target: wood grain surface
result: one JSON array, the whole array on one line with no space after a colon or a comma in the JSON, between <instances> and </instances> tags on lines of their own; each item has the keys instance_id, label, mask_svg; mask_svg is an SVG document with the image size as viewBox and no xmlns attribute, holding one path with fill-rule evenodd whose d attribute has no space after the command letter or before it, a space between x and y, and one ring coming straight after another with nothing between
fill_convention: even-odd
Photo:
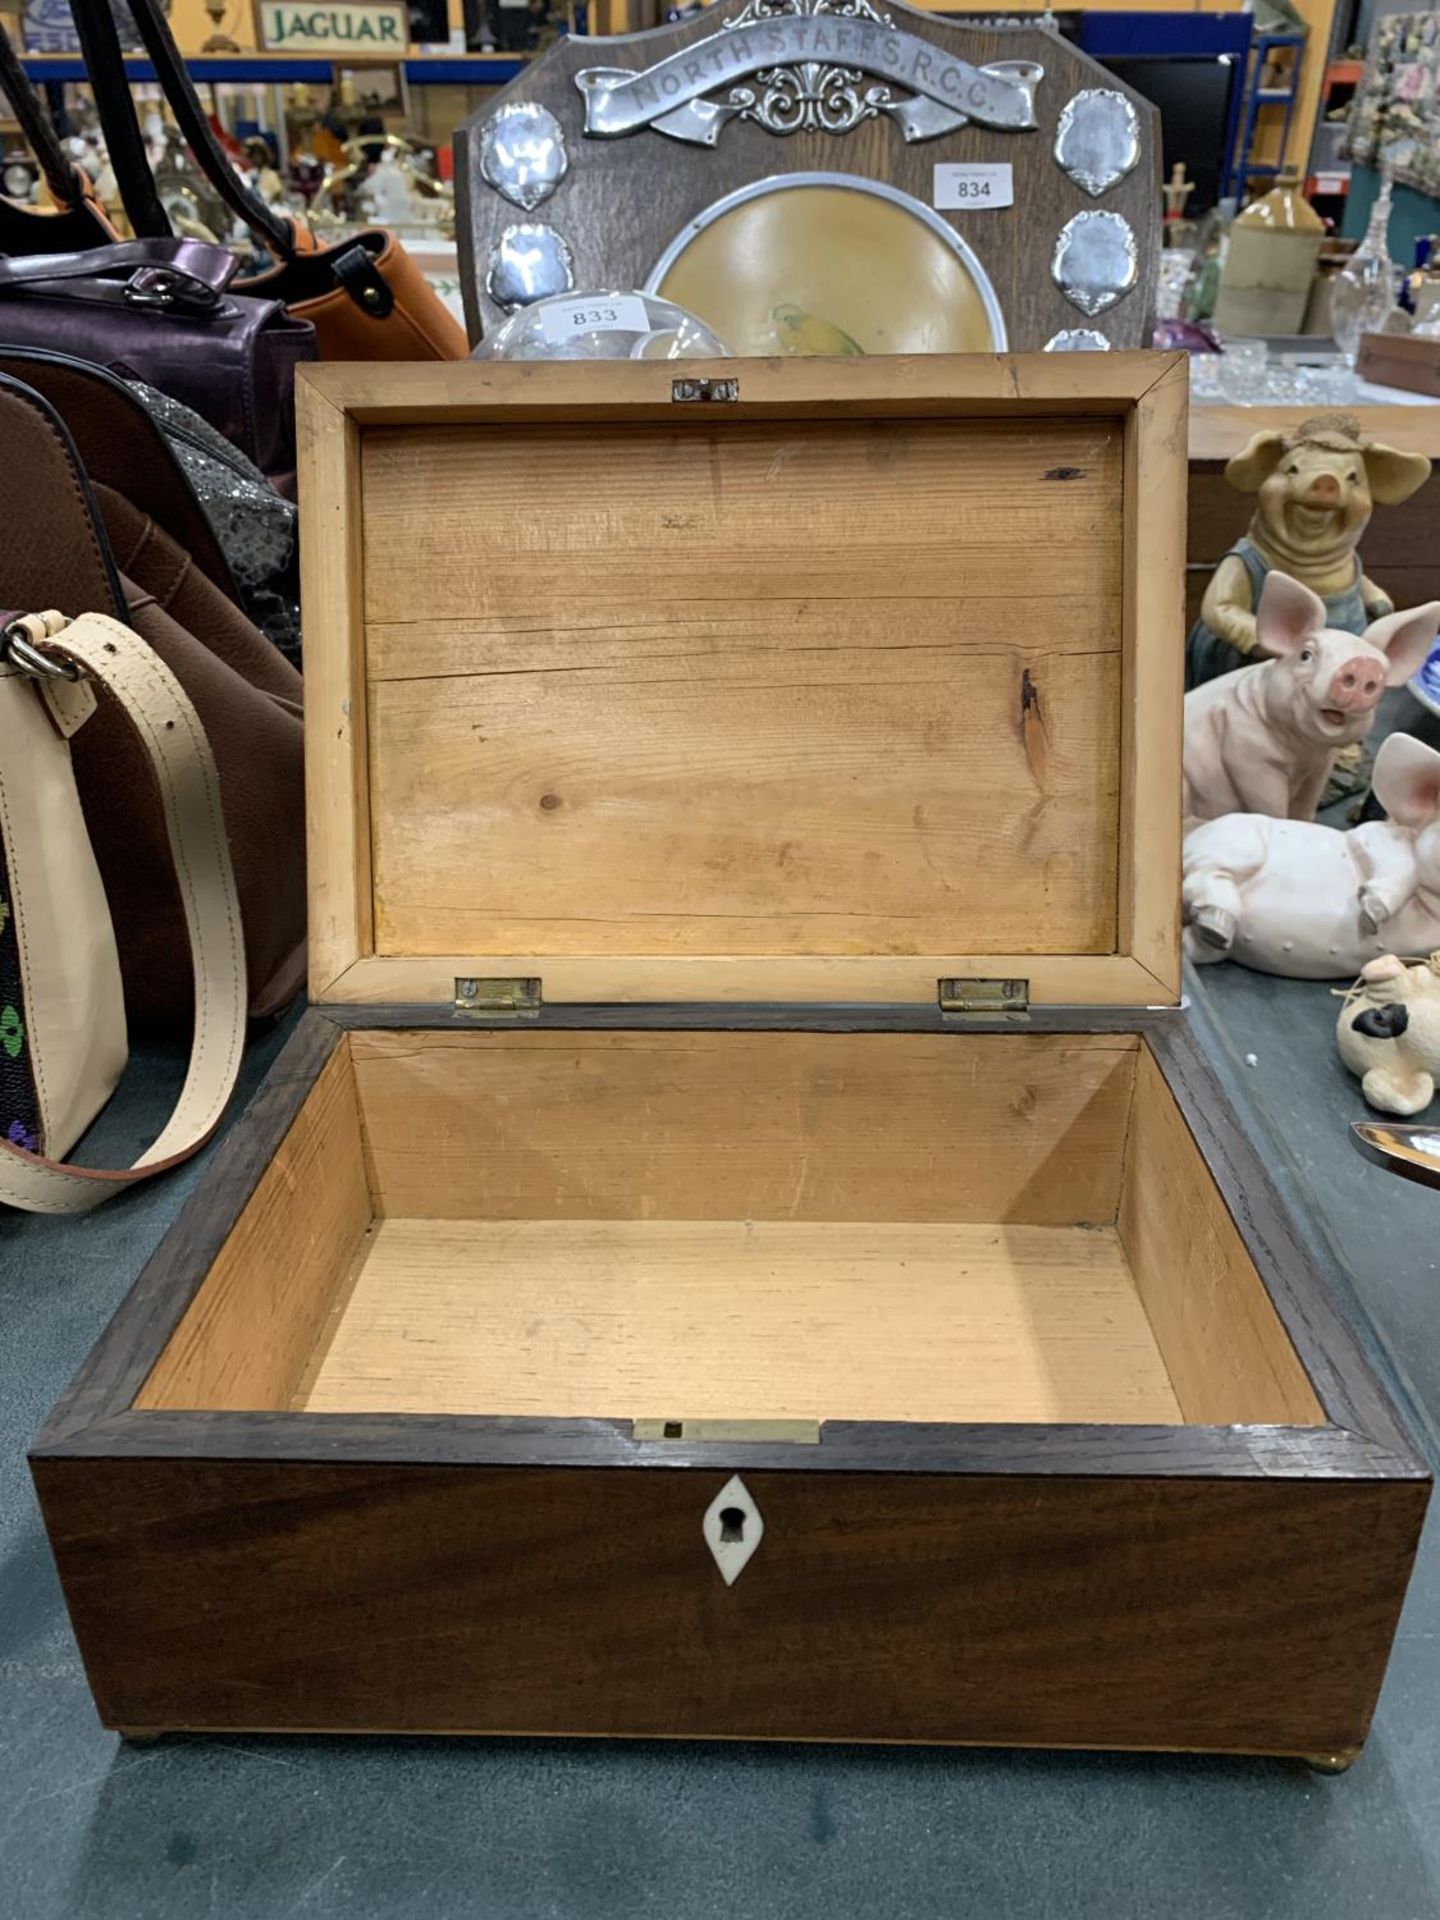
<instances>
[{"instance_id":1,"label":"wood grain surface","mask_svg":"<svg viewBox=\"0 0 1440 1920\"><path fill-rule=\"evenodd\" d=\"M1050 356L748 361L732 412L676 408L663 364L468 364L310 370L305 407L331 422L323 447L363 465L309 529L317 579L343 583L340 613L325 624L329 679L306 707L318 835L314 996L344 1002L448 1000L467 973L539 974L549 1000L926 1000L952 974L1029 978L1032 1003L1166 1004L1175 1001L1175 892L1149 873L1167 843L1176 707L1163 558L1171 549L1165 458L1183 402L1176 355ZM1002 476L1021 523L1042 516L1062 561L1058 598L1030 543L1016 543L1008 585L993 580L974 450ZM892 554L864 545L865 510L892 491L913 509L890 542L926 590L897 594ZM505 505L532 450L556 497L558 540ZM1096 555L1114 583L1119 629L1087 626ZM1016 582L1037 582L1016 632L965 610L990 577L980 613L1015 604ZM652 618L660 582L700 645L674 647ZM758 456L797 448L807 515L786 510L781 466ZM508 535L497 543L461 481L473 466ZM614 446L651 448L655 461L615 481ZM825 543L841 593L828 599L806 552ZM669 462L688 478L676 499L650 473ZM578 446L594 484L578 485L562 454ZM851 548L864 559L870 586L859 590ZM749 571L726 558L733 530ZM798 516L810 538L780 537ZM647 585L621 548L642 553ZM1156 742L1153 769L1134 743Z\"/></svg>"},{"instance_id":2,"label":"wood grain surface","mask_svg":"<svg viewBox=\"0 0 1440 1920\"><path fill-rule=\"evenodd\" d=\"M368 956L355 961L325 987L325 1011L391 1025L390 1008L400 1010L399 1025L412 1025L406 1009L414 1009L427 1021L457 1021L456 980L478 972L540 979L557 1027L577 1016L580 1024L624 1027L633 1015L659 1015L656 1025L743 1025L746 1008L789 1007L788 1018L761 1018L758 1026L883 1027L894 1009L906 1031L944 1025L937 999L941 979L1026 979L1032 1008L1096 1007L1121 1014L1128 1024L1147 1010L1174 1004L1153 973L1129 955L1052 955L967 952L903 956L698 954L588 956L533 953ZM718 1011L713 1019L689 1019L688 1010L709 1005Z\"/></svg>"},{"instance_id":3,"label":"wood grain surface","mask_svg":"<svg viewBox=\"0 0 1440 1920\"><path fill-rule=\"evenodd\" d=\"M357 956L374 948L370 841L363 647L359 428L317 389L302 379L296 389L302 563L301 588L306 640L304 687L308 912L308 975L313 999Z\"/></svg>"},{"instance_id":4,"label":"wood grain surface","mask_svg":"<svg viewBox=\"0 0 1440 1920\"><path fill-rule=\"evenodd\" d=\"M1121 611L1121 434L1113 423L893 422L701 427L686 419L662 427L368 432L364 452L365 591L376 951L382 955L549 952L557 955L1020 952L1107 953L1116 947Z\"/></svg>"},{"instance_id":5,"label":"wood grain surface","mask_svg":"<svg viewBox=\"0 0 1440 1920\"><path fill-rule=\"evenodd\" d=\"M1114 1222L1135 1051L1133 1036L606 1033L515 1031L352 1033L369 1183L378 1215L390 1217L993 1222L1059 1225Z\"/></svg>"},{"instance_id":6,"label":"wood grain surface","mask_svg":"<svg viewBox=\"0 0 1440 1920\"><path fill-rule=\"evenodd\" d=\"M284 1462L37 1460L36 1478L101 1717L109 1725L147 1728L541 1732L903 1740L1315 1752L1357 1747L1363 1740L1385 1663L1426 1494L1418 1483L988 1477L740 1471L766 1522L763 1543L734 1587L725 1588L701 1537L701 1515L732 1471L497 1471Z\"/></svg>"},{"instance_id":7,"label":"wood grain surface","mask_svg":"<svg viewBox=\"0 0 1440 1920\"><path fill-rule=\"evenodd\" d=\"M1203 1424L1320 1424L1326 1417L1199 1151L1151 1054L1143 1048L1138 1059L1119 1215L1120 1234L1187 1420Z\"/></svg>"},{"instance_id":8,"label":"wood grain surface","mask_svg":"<svg viewBox=\"0 0 1440 1920\"><path fill-rule=\"evenodd\" d=\"M1255 407L1205 404L1192 410L1187 440L1190 462L1218 462L1221 466L1244 447L1255 433L1264 430L1292 431L1324 409L1304 405ZM1440 408L1430 405L1361 404L1343 409L1358 421L1362 435L1406 451L1419 452L1440 462ZM1393 509L1378 509L1377 523L1393 514ZM1253 496L1234 496L1248 500L1253 510Z\"/></svg>"},{"instance_id":9,"label":"wood grain surface","mask_svg":"<svg viewBox=\"0 0 1440 1920\"><path fill-rule=\"evenodd\" d=\"M1166 1423L1182 1416L1114 1229L805 1221L546 1220L497 1222L390 1219L376 1224L316 1372L296 1402L310 1412L462 1412L569 1417Z\"/></svg>"},{"instance_id":10,"label":"wood grain surface","mask_svg":"<svg viewBox=\"0 0 1440 1920\"><path fill-rule=\"evenodd\" d=\"M313 1088L211 1266L205 1282L134 1401L136 1408L257 1408L287 1406L318 1337L331 1297L352 1260L371 1213L348 1046L341 1044L321 1068Z\"/></svg>"},{"instance_id":11,"label":"wood grain surface","mask_svg":"<svg viewBox=\"0 0 1440 1920\"><path fill-rule=\"evenodd\" d=\"M1139 400L1126 421L1123 594L1122 802L1119 817L1119 921L1116 945L1152 973L1157 984L1147 997L1157 1002L1179 999L1181 974L1179 892L1175 877L1180 869L1183 706L1183 558L1186 537L1184 448L1188 400L1188 367L1172 364Z\"/></svg>"},{"instance_id":12,"label":"wood grain surface","mask_svg":"<svg viewBox=\"0 0 1440 1920\"><path fill-rule=\"evenodd\" d=\"M1023 132L992 131L973 123L935 139L906 143L899 127L882 114L839 136L815 130L775 136L756 123L732 119L712 149L690 145L649 129L621 138L587 138L576 73L590 67L639 70L716 34L740 12L745 0L721 0L694 19L639 36L563 39L461 124L455 136L459 242L469 328L474 341L504 318L483 289L491 246L508 224L532 219L560 231L573 251L577 289L641 287L669 241L716 200L746 184L808 170L841 173L892 184L927 208L934 206L937 163L1008 162L1014 169L1014 204L1008 208L947 212L940 216L969 244L996 288L1013 350L1039 350L1058 329L1096 325L1121 349L1147 345L1159 253L1159 130L1156 109L1056 33L996 22L962 25L895 4L881 9L903 31L976 65L1009 60L1035 61L1045 71L1035 93L1037 128ZM491 115L510 103L533 100L548 106L563 128L571 166L552 197L532 214L523 213L491 188L480 171L481 132ZM1097 201L1071 181L1053 159L1056 124L1066 102L1080 89L1099 86L1127 92L1139 120L1142 156L1134 171ZM1136 287L1096 320L1085 317L1052 282L1051 259L1060 229L1074 213L1097 205L1125 216L1137 236L1139 271Z\"/></svg>"}]
</instances>

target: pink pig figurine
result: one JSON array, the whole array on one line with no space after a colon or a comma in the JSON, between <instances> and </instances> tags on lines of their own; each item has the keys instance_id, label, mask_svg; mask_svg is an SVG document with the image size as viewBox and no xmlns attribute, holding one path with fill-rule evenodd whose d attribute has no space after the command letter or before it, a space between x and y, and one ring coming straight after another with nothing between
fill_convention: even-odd
<instances>
[{"instance_id":1,"label":"pink pig figurine","mask_svg":"<svg viewBox=\"0 0 1440 1920\"><path fill-rule=\"evenodd\" d=\"M1366 964L1388 952L1427 953L1440 947L1440 753L1410 735L1393 734L1382 743L1374 766L1374 790L1390 817L1343 831L1316 823L1235 812L1200 824L1186 835L1183 853L1184 946L1187 956L1198 964L1230 958L1257 971L1297 978L1354 978Z\"/></svg>"},{"instance_id":2,"label":"pink pig figurine","mask_svg":"<svg viewBox=\"0 0 1440 1920\"><path fill-rule=\"evenodd\" d=\"M1382 692L1405 682L1423 663L1440 627L1440 601L1378 618L1361 637L1325 628L1325 605L1310 589L1280 571L1267 574L1256 615L1260 646L1274 658L1236 669L1193 690L1185 696L1183 766L1186 824L1232 813L1263 814L1282 819L1312 820L1338 750L1369 733Z\"/></svg>"}]
</instances>

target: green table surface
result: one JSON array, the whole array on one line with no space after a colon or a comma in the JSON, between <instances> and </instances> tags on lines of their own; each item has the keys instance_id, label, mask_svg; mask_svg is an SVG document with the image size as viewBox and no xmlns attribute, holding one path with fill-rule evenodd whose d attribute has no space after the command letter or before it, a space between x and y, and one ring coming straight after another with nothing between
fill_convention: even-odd
<instances>
[{"instance_id":1,"label":"green table surface","mask_svg":"<svg viewBox=\"0 0 1440 1920\"><path fill-rule=\"evenodd\" d=\"M1178 1757L702 1744L189 1738L129 1749L96 1723L24 1465L25 1447L203 1169L204 1160L79 1222L0 1215L0 1920L248 1920L278 1916L516 1917L762 1920L763 1916L1061 1920L1417 1920L1440 1913L1440 1547L1430 1525L1370 1743L1348 1776L1321 1779L1294 1763ZM1333 1054L1334 1003L1325 987L1270 981L1224 966L1196 979L1192 1018L1302 1217L1314 1247L1434 1459L1440 1408L1440 1197L1392 1178L1352 1154L1344 1127L1363 1105ZM86 1141L86 1159L139 1152L179 1079L178 1055L151 1048L136 1053L123 1090ZM251 1046L240 1098L252 1092L284 1034L275 1030Z\"/></svg>"}]
</instances>

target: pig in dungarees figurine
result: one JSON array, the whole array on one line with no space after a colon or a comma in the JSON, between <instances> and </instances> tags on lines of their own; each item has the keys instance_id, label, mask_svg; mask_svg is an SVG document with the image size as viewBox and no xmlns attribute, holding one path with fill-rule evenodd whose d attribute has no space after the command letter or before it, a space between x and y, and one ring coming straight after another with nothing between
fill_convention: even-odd
<instances>
[{"instance_id":1,"label":"pig in dungarees figurine","mask_svg":"<svg viewBox=\"0 0 1440 1920\"><path fill-rule=\"evenodd\" d=\"M1291 435L1262 430L1226 466L1226 479L1241 492L1256 493L1259 499L1246 534L1220 563L1206 591L1199 620L1187 642L1187 686L1195 687L1264 655L1255 613L1269 571L1279 569L1309 588L1325 603L1325 628L1358 635L1393 606L1386 594L1363 575L1356 548L1375 504L1396 504L1410 497L1430 475L1428 459L1364 439L1354 416L1339 414L1311 418Z\"/></svg>"},{"instance_id":2,"label":"pig in dungarees figurine","mask_svg":"<svg viewBox=\"0 0 1440 1920\"><path fill-rule=\"evenodd\" d=\"M1389 951L1427 952L1440 946L1440 753L1409 735L1387 737L1375 759L1374 790L1391 817L1342 831L1319 824L1235 812L1203 823L1187 835L1182 856L1185 954L1199 965L1231 957L1254 970L1300 978L1354 978L1365 964Z\"/></svg>"},{"instance_id":3,"label":"pig in dungarees figurine","mask_svg":"<svg viewBox=\"0 0 1440 1920\"><path fill-rule=\"evenodd\" d=\"M1208 682L1185 697L1183 763L1186 825L1232 813L1254 813L1298 820L1312 819L1339 749L1364 738L1371 730L1382 691L1403 684L1423 663L1440 627L1440 601L1380 618L1359 637L1327 627L1325 605L1309 588L1274 570L1266 576L1255 618L1260 645L1270 657Z\"/></svg>"}]
</instances>

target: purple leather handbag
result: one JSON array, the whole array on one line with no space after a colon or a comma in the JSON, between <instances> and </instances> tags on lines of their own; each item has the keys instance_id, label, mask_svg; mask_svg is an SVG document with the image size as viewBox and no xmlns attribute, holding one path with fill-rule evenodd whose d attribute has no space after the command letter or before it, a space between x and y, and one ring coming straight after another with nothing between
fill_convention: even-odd
<instances>
[{"instance_id":1,"label":"purple leather handbag","mask_svg":"<svg viewBox=\"0 0 1440 1920\"><path fill-rule=\"evenodd\" d=\"M239 263L230 249L202 240L144 238L69 253L37 254L0 260L0 343L61 351L129 378L138 377L202 415L268 475L292 474L296 458L293 395L295 365L316 358L315 328L274 301L227 291Z\"/></svg>"}]
</instances>

